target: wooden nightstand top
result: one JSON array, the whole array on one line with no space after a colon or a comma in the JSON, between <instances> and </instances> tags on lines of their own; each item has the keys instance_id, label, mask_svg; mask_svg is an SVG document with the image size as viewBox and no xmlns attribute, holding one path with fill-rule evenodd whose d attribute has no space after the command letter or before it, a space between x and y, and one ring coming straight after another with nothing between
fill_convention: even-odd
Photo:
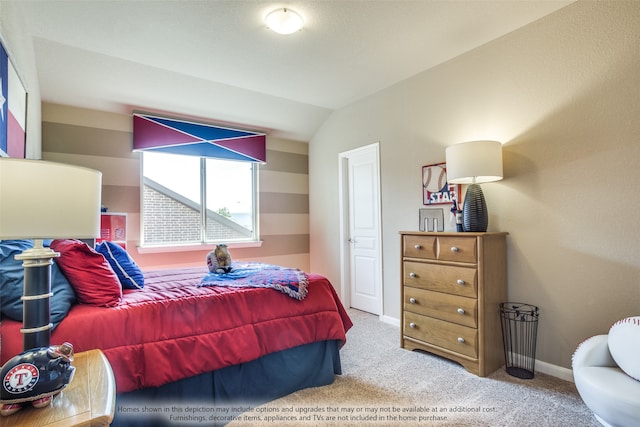
<instances>
[{"instance_id":1,"label":"wooden nightstand top","mask_svg":"<svg viewBox=\"0 0 640 427\"><path fill-rule=\"evenodd\" d=\"M75 375L71 382L62 392L55 396L52 404L48 408L36 409L28 405L17 413L7 417L0 417L0 427L25 426L60 427L108 426L113 419L115 407L115 380L111 367L103 353L99 350L91 350L85 352L77 353L72 364L76 367Z\"/></svg>"}]
</instances>

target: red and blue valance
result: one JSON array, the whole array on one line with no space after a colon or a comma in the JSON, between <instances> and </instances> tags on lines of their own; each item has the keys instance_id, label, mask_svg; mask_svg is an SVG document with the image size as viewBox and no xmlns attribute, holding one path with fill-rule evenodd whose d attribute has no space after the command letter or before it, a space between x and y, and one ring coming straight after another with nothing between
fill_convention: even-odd
<instances>
[{"instance_id":1,"label":"red and blue valance","mask_svg":"<svg viewBox=\"0 0 640 427\"><path fill-rule=\"evenodd\" d=\"M231 160L254 162L266 162L266 138L265 134L175 119L171 119L141 114L133 114L133 151L150 151Z\"/></svg>"}]
</instances>

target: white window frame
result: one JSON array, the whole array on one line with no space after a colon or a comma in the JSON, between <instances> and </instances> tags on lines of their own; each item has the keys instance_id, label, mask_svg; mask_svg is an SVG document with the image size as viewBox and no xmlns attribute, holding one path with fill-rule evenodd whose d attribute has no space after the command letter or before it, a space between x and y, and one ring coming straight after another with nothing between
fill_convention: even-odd
<instances>
[{"instance_id":1,"label":"white window frame","mask_svg":"<svg viewBox=\"0 0 640 427\"><path fill-rule=\"evenodd\" d=\"M254 247L258 247L262 245L260 238L259 221L259 193L258 182L259 167L258 163L251 162L252 186L252 212L253 232L251 237L246 239L222 239L214 241L206 241L206 209L202 209L202 206L206 206L206 157L199 157L201 190L201 200L200 209L201 221L200 225L201 237L199 242L177 242L155 243L146 243L144 233L144 219L145 215L144 190L145 186L144 179L144 153L140 154L140 244L138 248L140 253L156 253L158 252L199 250L212 248L219 243L225 243L231 248ZM232 160L216 159L216 160L233 162Z\"/></svg>"}]
</instances>

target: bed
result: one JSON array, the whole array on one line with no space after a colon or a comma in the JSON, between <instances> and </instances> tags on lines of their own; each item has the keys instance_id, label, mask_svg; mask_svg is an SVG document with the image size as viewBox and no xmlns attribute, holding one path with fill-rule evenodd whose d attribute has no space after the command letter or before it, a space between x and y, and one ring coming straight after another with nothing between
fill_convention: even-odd
<instances>
[{"instance_id":1,"label":"bed","mask_svg":"<svg viewBox=\"0 0 640 427\"><path fill-rule=\"evenodd\" d=\"M257 287L199 286L208 270L204 267L149 271L143 272L144 284L142 288L122 289L119 300L106 307L80 303L72 304L51 334L51 344L71 342L76 352L97 348L102 350L113 368L118 396L114 425L143 425L141 418L129 415L118 410L152 404L156 406L199 403L207 405L215 405L241 401L253 405L269 401L303 388L330 384L341 371L339 350L346 341L346 333L352 324L331 283L321 275L305 273L307 294L299 300L275 289ZM21 322L3 316L0 331L2 341L0 364L22 351ZM65 261L78 263L78 256L70 256ZM75 288L79 300L84 291ZM162 424L162 417L153 423ZM60 267L64 265L62 253Z\"/></svg>"}]
</instances>

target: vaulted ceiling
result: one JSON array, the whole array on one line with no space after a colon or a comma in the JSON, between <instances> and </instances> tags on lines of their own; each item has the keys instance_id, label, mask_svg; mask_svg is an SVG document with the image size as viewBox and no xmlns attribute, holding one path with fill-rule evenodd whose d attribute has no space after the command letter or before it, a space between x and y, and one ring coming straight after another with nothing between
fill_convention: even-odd
<instances>
[{"instance_id":1,"label":"vaulted ceiling","mask_svg":"<svg viewBox=\"0 0 640 427\"><path fill-rule=\"evenodd\" d=\"M28 34L33 37L42 101L129 114L135 110L196 118L258 130L280 137L308 141L333 111L455 57L528 24L569 4L573 0L444 0L334 1L186 0L178 1L146 0L31 0L20 3ZM262 19L269 11L284 5L302 14L306 26L300 31L290 36L277 35L265 26Z\"/></svg>"}]
</instances>

